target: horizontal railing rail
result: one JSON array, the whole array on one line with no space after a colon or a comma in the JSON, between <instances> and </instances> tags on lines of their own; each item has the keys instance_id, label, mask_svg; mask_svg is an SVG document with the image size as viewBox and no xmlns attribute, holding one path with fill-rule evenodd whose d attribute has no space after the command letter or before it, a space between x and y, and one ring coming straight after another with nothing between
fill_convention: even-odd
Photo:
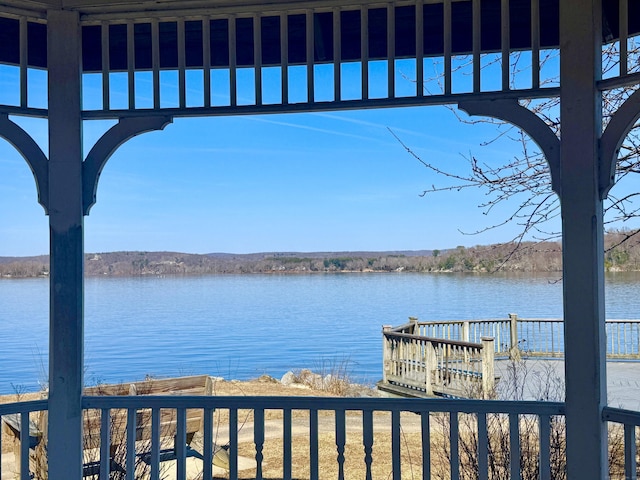
<instances>
[{"instance_id":1,"label":"horizontal railing rail","mask_svg":"<svg viewBox=\"0 0 640 480\"><path fill-rule=\"evenodd\" d=\"M228 453L228 477L236 480L240 475L240 460L250 456L253 463L251 476L259 479L277 475L286 478L319 478L319 471L336 471L336 479L348 478L345 470L360 467L364 478L387 477L399 480L407 469L424 478L440 477L463 478L472 469L479 478L489 478L500 471L511 478L523 478L525 468L532 468L537 472L534 478L554 478L554 473L565 469L564 450L566 446L565 404L556 402L440 399L304 397L92 396L82 400L85 413L96 411L102 416L97 462L101 478L108 478L113 466L109 445L110 420L114 412L126 412L127 429L135 431L137 422L150 420L152 432L148 442L142 442L133 435L128 436L122 473L129 478L137 478L137 458L143 458L151 479L161 478L166 472L162 464L159 419L169 412L177 418L175 469L176 478L186 478L188 451L182 447L188 409L201 411L205 419L199 449L203 478L213 478L214 456L222 442ZM607 423L610 454L609 473L612 479L635 478L637 469L637 449L640 412L604 407L602 420ZM11 471L1 471L11 464L4 456L10 454L4 427L0 436L0 476L24 479L34 478L34 453L30 451L30 429L40 413L47 411L47 400L0 404L0 416L5 426L18 416L21 435L18 463ZM306 465L305 474L296 471L302 458ZM411 461L405 454L411 450ZM46 468L46 457L40 466Z\"/></svg>"},{"instance_id":2,"label":"horizontal railing rail","mask_svg":"<svg viewBox=\"0 0 640 480\"><path fill-rule=\"evenodd\" d=\"M6 450L12 450L14 458L14 466L13 473L20 472L20 480L31 480L30 467L30 447L41 440L35 436L39 434L34 426L38 420L38 416L48 410L48 400L36 400L30 401L0 404L0 478L5 478L3 470L5 464L1 459ZM19 429L19 435L21 439L28 439L28 441L21 441L15 442L11 445L13 439L9 434L11 427ZM5 444L12 448L5 449Z\"/></svg>"},{"instance_id":3,"label":"horizontal railing rail","mask_svg":"<svg viewBox=\"0 0 640 480\"><path fill-rule=\"evenodd\" d=\"M629 479L633 479L637 478L637 454L638 440L637 433L640 426L640 412L631 411L617 408L605 407L603 410L603 420L608 423L609 448L613 453L610 468L611 478Z\"/></svg>"},{"instance_id":4,"label":"horizontal railing rail","mask_svg":"<svg viewBox=\"0 0 640 480\"><path fill-rule=\"evenodd\" d=\"M505 319L422 321L412 318L411 322L403 327L422 336L451 340L479 342L482 337L493 337L496 357L519 356L562 357L564 353L564 331L563 320L558 318L521 318L514 314ZM640 319L611 319L606 321L607 357L613 359L640 360ZM410 324L414 325L412 330Z\"/></svg>"}]
</instances>

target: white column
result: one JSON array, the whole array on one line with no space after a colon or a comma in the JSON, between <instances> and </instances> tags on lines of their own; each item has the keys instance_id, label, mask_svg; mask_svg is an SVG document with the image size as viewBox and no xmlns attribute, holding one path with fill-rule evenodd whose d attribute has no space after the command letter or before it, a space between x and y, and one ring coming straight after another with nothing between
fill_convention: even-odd
<instances>
[{"instance_id":1,"label":"white column","mask_svg":"<svg viewBox=\"0 0 640 480\"><path fill-rule=\"evenodd\" d=\"M566 401L568 479L607 478L607 441L605 424L602 420L602 409L606 404L606 393L603 212L598 185L598 143L601 130L601 95L595 85L601 74L601 0L561 0L560 5L561 85L561 192L563 239L563 283L565 346Z\"/></svg>"},{"instance_id":2,"label":"white column","mask_svg":"<svg viewBox=\"0 0 640 480\"><path fill-rule=\"evenodd\" d=\"M48 452L50 480L80 480L82 476L82 419L81 400L83 379L83 245L82 174L81 74L80 69L80 31L77 12L50 10L47 15L49 114L49 185L50 189L49 208L50 238L50 314Z\"/></svg>"}]
</instances>

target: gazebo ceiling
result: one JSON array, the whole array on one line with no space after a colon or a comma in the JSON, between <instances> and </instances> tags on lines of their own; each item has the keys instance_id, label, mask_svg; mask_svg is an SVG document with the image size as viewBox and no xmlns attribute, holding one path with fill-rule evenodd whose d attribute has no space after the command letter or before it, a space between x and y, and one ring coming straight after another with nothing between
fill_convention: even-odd
<instances>
[{"instance_id":1,"label":"gazebo ceiling","mask_svg":"<svg viewBox=\"0 0 640 480\"><path fill-rule=\"evenodd\" d=\"M0 0L0 63L17 65L20 61L18 16L34 19L28 22L28 66L46 68L46 28L43 22L48 9L64 9L78 11L83 22L84 71L98 71L103 67L100 52L102 37L100 26L104 20L117 24L110 27L111 71L127 70L127 30L123 22L135 21L135 40L136 68L151 68L151 18L160 18L160 42L162 46L161 67L174 68L178 65L177 54L167 60L165 53L177 49L176 18L193 19L185 23L186 67L203 67L202 54L203 19L211 17L212 47L218 52L228 50L228 18L233 14L241 15L236 22L238 58L237 65L252 65L254 61L252 19L243 17L261 17L263 65L277 65L280 61L280 15L286 15L289 23L289 64L301 64L308 61L305 49L305 11L314 11L316 45L314 59L318 63L335 61L332 49L335 9L339 9L342 41L340 59L346 61L358 61L361 57L361 7L367 6L369 59L386 58L388 53L387 4L372 0L189 0ZM557 48L559 43L559 0L509 0L509 50L526 50L532 48L532 4L539 10L539 48ZM416 1L408 0L394 3L395 58L413 58L416 54ZM451 54L469 54L472 48L473 15L471 0L451 0ZM424 0L423 10L423 56L441 56L444 51L443 1ZM504 48L501 24L502 0L480 0L482 30L480 47L483 52L497 52ZM619 0L608 0L603 3L603 42L613 41L619 34ZM628 5L628 36L640 32L640 2L630 1ZM212 66L228 66L228 58L212 58ZM217 32L220 28L224 37L216 49Z\"/></svg>"},{"instance_id":2,"label":"gazebo ceiling","mask_svg":"<svg viewBox=\"0 0 640 480\"><path fill-rule=\"evenodd\" d=\"M390 3L377 0L138 0L0 0L0 11L25 10L43 15L50 8L78 11L83 17L107 17L136 18L150 16L183 15L188 12L199 13L206 11L210 14L250 13L260 13L312 8L353 7L364 5L384 7ZM603 0L603 29L604 41L610 41L619 35L619 0ZM628 1L629 34L640 32L640 2ZM538 0L541 16L545 17L545 10L553 9L557 13L559 0ZM531 8L532 0L509 0L509 8L516 11ZM500 13L500 0L481 0L483 4L496 3L498 15ZM400 0L392 3L398 6L415 4L410 0ZM442 3L442 0L423 0L425 4ZM450 0L454 3L472 3L468 0ZM544 31L544 25L540 25Z\"/></svg>"}]
</instances>

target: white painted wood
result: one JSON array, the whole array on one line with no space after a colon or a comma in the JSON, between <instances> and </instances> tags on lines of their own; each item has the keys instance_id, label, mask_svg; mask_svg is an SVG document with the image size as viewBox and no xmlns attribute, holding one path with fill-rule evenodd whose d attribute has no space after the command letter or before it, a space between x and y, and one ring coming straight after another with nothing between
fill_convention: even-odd
<instances>
[{"instance_id":1,"label":"white painted wood","mask_svg":"<svg viewBox=\"0 0 640 480\"><path fill-rule=\"evenodd\" d=\"M536 89L540 87L540 19L539 21L540 9L539 0L531 0L531 46L532 44L531 52L532 60L531 58L532 66L532 88Z\"/></svg>"},{"instance_id":2,"label":"white painted wood","mask_svg":"<svg viewBox=\"0 0 640 480\"><path fill-rule=\"evenodd\" d=\"M185 26L184 17L177 20L177 37L178 59L178 87L179 105L181 109L186 108L186 61L185 54L186 56L185 47Z\"/></svg>"},{"instance_id":3,"label":"white painted wood","mask_svg":"<svg viewBox=\"0 0 640 480\"><path fill-rule=\"evenodd\" d=\"M127 73L128 107L131 111L136 108L135 99L135 55L134 32L134 26L133 22L127 22Z\"/></svg>"},{"instance_id":4,"label":"white painted wood","mask_svg":"<svg viewBox=\"0 0 640 480\"><path fill-rule=\"evenodd\" d=\"M211 34L210 29L210 18L206 16L202 20L203 48L203 86L204 90L203 95L204 107L211 107L211 60L210 37Z\"/></svg>"},{"instance_id":5,"label":"white painted wood","mask_svg":"<svg viewBox=\"0 0 640 480\"><path fill-rule=\"evenodd\" d=\"M109 62L110 62L109 41L109 25L106 21L101 23L101 46L102 80L102 110L110 110L110 77L109 73L110 69Z\"/></svg>"},{"instance_id":6,"label":"white painted wood","mask_svg":"<svg viewBox=\"0 0 640 480\"><path fill-rule=\"evenodd\" d=\"M388 67L387 66L388 98L395 98L395 3L390 3L387 7L387 61Z\"/></svg>"},{"instance_id":7,"label":"white painted wood","mask_svg":"<svg viewBox=\"0 0 640 480\"><path fill-rule=\"evenodd\" d=\"M332 13L333 27L333 65L334 87L334 101L340 101L342 97L341 86L341 62L341 8L334 8Z\"/></svg>"},{"instance_id":8,"label":"white painted wood","mask_svg":"<svg viewBox=\"0 0 640 480\"><path fill-rule=\"evenodd\" d=\"M307 103L315 103L315 87L314 56L314 14L313 10L308 10L305 12L306 18L306 54L307 76Z\"/></svg>"},{"instance_id":9,"label":"white painted wood","mask_svg":"<svg viewBox=\"0 0 640 480\"><path fill-rule=\"evenodd\" d=\"M368 20L369 11L366 7L362 7L360 16L361 26L360 46L361 48L360 54L361 58L361 99L369 99L369 48L368 41L369 37L368 30L369 29Z\"/></svg>"},{"instance_id":10,"label":"white painted wood","mask_svg":"<svg viewBox=\"0 0 640 480\"><path fill-rule=\"evenodd\" d=\"M280 40L281 62L281 101L283 105L287 105L289 102L289 64L288 47L289 43L288 36L289 35L288 28L288 17L284 12L280 16Z\"/></svg>"},{"instance_id":11,"label":"white painted wood","mask_svg":"<svg viewBox=\"0 0 640 480\"><path fill-rule=\"evenodd\" d=\"M126 480L134 480L135 476L136 440L136 409L129 408L127 412L126 450Z\"/></svg>"},{"instance_id":12,"label":"white painted wood","mask_svg":"<svg viewBox=\"0 0 640 480\"><path fill-rule=\"evenodd\" d=\"M83 382L83 267L82 157L80 31L77 13L51 9L48 13L47 44L48 49L49 127L49 162L50 288L49 389L49 421L48 429L49 479L79 480L82 476L82 416L81 401Z\"/></svg>"},{"instance_id":13,"label":"white painted wood","mask_svg":"<svg viewBox=\"0 0 640 480\"><path fill-rule=\"evenodd\" d=\"M27 67L28 59L28 52L27 21L26 17L20 17L19 22L19 41L20 71L19 90L20 88L20 108L28 108L28 71Z\"/></svg>"},{"instance_id":14,"label":"white painted wood","mask_svg":"<svg viewBox=\"0 0 640 480\"><path fill-rule=\"evenodd\" d=\"M452 67L451 63L452 59L452 37L452 8L451 4L452 0L444 0L444 23L443 27L444 43L444 94L449 96L452 92Z\"/></svg>"},{"instance_id":15,"label":"white painted wood","mask_svg":"<svg viewBox=\"0 0 640 480\"><path fill-rule=\"evenodd\" d=\"M602 202L600 198L598 173L599 167L598 142L601 132L601 95L595 83L601 78L601 1L564 0L560 5L560 24L561 62L560 69L562 140L561 163L561 195L563 240L563 290L565 341L566 416L567 428L567 478L607 478L607 445L606 425L602 419L602 409L607 404L605 350L604 263L604 237Z\"/></svg>"}]
</instances>

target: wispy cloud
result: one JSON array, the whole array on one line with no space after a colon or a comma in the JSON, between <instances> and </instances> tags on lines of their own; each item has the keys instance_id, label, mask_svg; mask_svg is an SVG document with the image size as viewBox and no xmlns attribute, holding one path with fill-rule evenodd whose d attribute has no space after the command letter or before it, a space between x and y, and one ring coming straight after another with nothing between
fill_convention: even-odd
<instances>
[{"instance_id":1,"label":"wispy cloud","mask_svg":"<svg viewBox=\"0 0 640 480\"><path fill-rule=\"evenodd\" d=\"M336 129L329 129L317 127L300 123L285 122L261 117L247 117L248 120L282 126L299 129L324 133L334 136L339 136L351 138L368 141L379 141L379 138L373 135L369 136L361 135L347 132Z\"/></svg>"}]
</instances>

